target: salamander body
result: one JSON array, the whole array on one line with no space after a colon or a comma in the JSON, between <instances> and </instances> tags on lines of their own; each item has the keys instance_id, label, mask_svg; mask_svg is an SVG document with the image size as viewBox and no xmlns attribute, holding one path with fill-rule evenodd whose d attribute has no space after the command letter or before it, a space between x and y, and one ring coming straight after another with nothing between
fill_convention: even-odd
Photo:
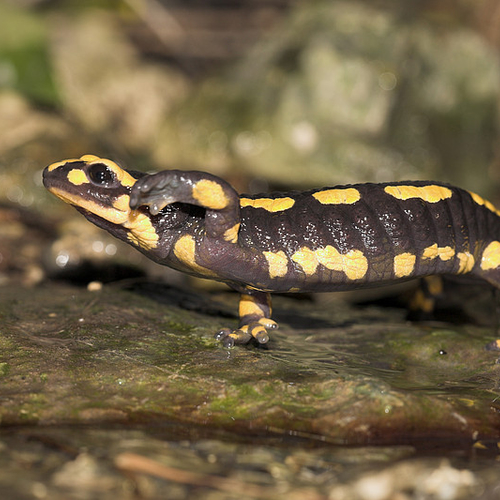
<instances>
[{"instance_id":1,"label":"salamander body","mask_svg":"<svg viewBox=\"0 0 500 500\"><path fill-rule=\"evenodd\" d=\"M169 170L150 175L124 170L112 161L88 155L81 158L52 164L44 170L44 184L50 191L82 212L90 221L132 245L156 262L193 275L224 282L241 293L239 310L240 326L235 332L224 328L218 335L227 346L247 342L253 337L263 344L269 339L268 330L278 326L271 318L270 292L320 292L352 289L437 274L475 274L500 289L500 212L489 202L474 193L441 183L419 181L339 186L300 192L240 195L224 180L204 172Z\"/></svg>"}]
</instances>

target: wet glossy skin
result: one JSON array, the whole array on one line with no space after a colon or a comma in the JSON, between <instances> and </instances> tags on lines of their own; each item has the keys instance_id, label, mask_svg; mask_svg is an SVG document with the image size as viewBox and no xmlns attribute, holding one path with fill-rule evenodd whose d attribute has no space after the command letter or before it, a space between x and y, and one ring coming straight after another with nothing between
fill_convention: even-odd
<instances>
[{"instance_id":1,"label":"wet glossy skin","mask_svg":"<svg viewBox=\"0 0 500 500\"><path fill-rule=\"evenodd\" d=\"M44 172L44 184L52 192L81 211L89 220L132 245L158 263L198 276L225 282L242 293L240 304L240 328L232 332L224 328L219 335L226 345L248 342L252 337L263 343L268 341L268 330L278 326L271 318L271 302L269 292L314 292L342 290L435 274L455 274L474 273L500 288L500 216L495 207L478 196L461 189L434 182L406 182L382 184L363 184L289 193L276 193L254 196L240 195L224 180L206 173L170 170L149 175L125 171L113 162L88 155L76 160L67 160L49 166Z\"/></svg>"}]
</instances>

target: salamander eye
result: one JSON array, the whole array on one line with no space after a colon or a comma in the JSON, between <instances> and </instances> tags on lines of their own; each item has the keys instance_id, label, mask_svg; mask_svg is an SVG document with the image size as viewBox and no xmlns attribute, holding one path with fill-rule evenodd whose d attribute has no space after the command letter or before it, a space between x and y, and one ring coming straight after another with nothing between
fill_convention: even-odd
<instances>
[{"instance_id":1,"label":"salamander eye","mask_svg":"<svg viewBox=\"0 0 500 500\"><path fill-rule=\"evenodd\" d=\"M105 165L101 163L97 163L90 166L87 171L89 179L95 184L106 187L110 186L116 182L116 178L114 173Z\"/></svg>"}]
</instances>

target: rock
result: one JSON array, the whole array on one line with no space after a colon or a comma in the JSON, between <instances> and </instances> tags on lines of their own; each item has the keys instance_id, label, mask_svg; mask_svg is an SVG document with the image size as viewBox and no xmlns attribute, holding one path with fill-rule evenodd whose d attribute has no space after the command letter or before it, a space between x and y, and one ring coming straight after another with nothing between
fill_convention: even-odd
<instances>
[{"instance_id":1,"label":"rock","mask_svg":"<svg viewBox=\"0 0 500 500\"><path fill-rule=\"evenodd\" d=\"M382 181L409 178L434 178L457 182L488 195L488 166L492 160L492 144L497 140L500 68L496 54L479 35L465 27L444 28L440 24L417 18L409 22L397 12L374 7L364 2L340 2L302 3L293 9L281 28L258 44L242 62L220 77L210 79L192 93L176 113L169 115L154 155L158 163L207 169L221 174L233 166L242 167L254 178L264 177L277 186L290 185L300 187L364 181Z\"/></svg>"}]
</instances>

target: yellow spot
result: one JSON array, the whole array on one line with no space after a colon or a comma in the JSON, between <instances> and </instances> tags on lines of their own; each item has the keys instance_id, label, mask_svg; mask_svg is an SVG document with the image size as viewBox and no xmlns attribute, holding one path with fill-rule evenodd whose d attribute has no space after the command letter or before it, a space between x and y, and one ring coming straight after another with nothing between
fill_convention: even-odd
<instances>
[{"instance_id":1,"label":"yellow spot","mask_svg":"<svg viewBox=\"0 0 500 500\"><path fill-rule=\"evenodd\" d=\"M232 243L236 243L238 240L238 235L240 227L240 223L238 223L233 226L225 231L223 237L225 241Z\"/></svg>"},{"instance_id":2,"label":"yellow spot","mask_svg":"<svg viewBox=\"0 0 500 500\"><path fill-rule=\"evenodd\" d=\"M500 216L500 211L490 202L484 199L475 193L471 192L469 192L469 193L474 201L475 202L480 205L484 206L491 211Z\"/></svg>"},{"instance_id":3,"label":"yellow spot","mask_svg":"<svg viewBox=\"0 0 500 500\"><path fill-rule=\"evenodd\" d=\"M442 293L443 293L443 281L441 276L437 276L436 275L432 276L428 276L424 278L427 288L430 294L435 297L436 296Z\"/></svg>"},{"instance_id":4,"label":"yellow spot","mask_svg":"<svg viewBox=\"0 0 500 500\"><path fill-rule=\"evenodd\" d=\"M267 334L267 332L264 326L257 322L255 322L250 324L244 325L241 326L238 331L245 333L249 333L252 337L256 338L259 336ZM234 336L233 338L238 338L238 336ZM232 336L231 333L230 336Z\"/></svg>"},{"instance_id":5,"label":"yellow spot","mask_svg":"<svg viewBox=\"0 0 500 500\"><path fill-rule=\"evenodd\" d=\"M442 247L438 248L438 252L440 260L446 261L452 259L455 255L455 251L456 250L451 247L447 246L446 247Z\"/></svg>"},{"instance_id":6,"label":"yellow spot","mask_svg":"<svg viewBox=\"0 0 500 500\"><path fill-rule=\"evenodd\" d=\"M302 248L293 254L291 258L293 261L300 265L303 270L305 274L309 276L315 273L316 270L319 263L316 254L310 249L306 247L302 247Z\"/></svg>"},{"instance_id":7,"label":"yellow spot","mask_svg":"<svg viewBox=\"0 0 500 500\"><path fill-rule=\"evenodd\" d=\"M329 245L325 247L317 249L315 253L320 263L327 268L333 270L341 271L345 273L348 279L354 280L361 279L365 276L368 269L368 261L362 252L358 250L351 250L345 254L341 254L337 249Z\"/></svg>"},{"instance_id":8,"label":"yellow spot","mask_svg":"<svg viewBox=\"0 0 500 500\"><path fill-rule=\"evenodd\" d=\"M432 246L425 248L423 253L422 256L423 259L433 259L437 257L438 255L438 246L437 244L433 244Z\"/></svg>"},{"instance_id":9,"label":"yellow spot","mask_svg":"<svg viewBox=\"0 0 500 500\"><path fill-rule=\"evenodd\" d=\"M257 322L249 325L248 324L247 330L254 338L258 338L264 336L262 335L267 335L267 332L264 326Z\"/></svg>"},{"instance_id":10,"label":"yellow spot","mask_svg":"<svg viewBox=\"0 0 500 500\"><path fill-rule=\"evenodd\" d=\"M269 318L263 317L261 318L257 321L267 329L278 329L279 326L277 322Z\"/></svg>"},{"instance_id":11,"label":"yellow spot","mask_svg":"<svg viewBox=\"0 0 500 500\"><path fill-rule=\"evenodd\" d=\"M312 195L317 200L322 204L352 204L358 201L361 196L358 190L354 188L337 188L333 189L330 189L317 192Z\"/></svg>"},{"instance_id":12,"label":"yellow spot","mask_svg":"<svg viewBox=\"0 0 500 500\"><path fill-rule=\"evenodd\" d=\"M137 211L131 211L128 219L124 226L130 230L128 237L129 240L138 246L147 250L150 250L157 247L159 238L149 217L144 214Z\"/></svg>"},{"instance_id":13,"label":"yellow spot","mask_svg":"<svg viewBox=\"0 0 500 500\"><path fill-rule=\"evenodd\" d=\"M435 185L420 186L402 185L390 185L385 187L384 191L388 194L398 199L405 200L414 198L418 198L430 203L436 203L452 196L452 190L446 187Z\"/></svg>"},{"instance_id":14,"label":"yellow spot","mask_svg":"<svg viewBox=\"0 0 500 500\"><path fill-rule=\"evenodd\" d=\"M473 448L478 449L486 450L488 449L486 445L478 441L473 444Z\"/></svg>"},{"instance_id":15,"label":"yellow spot","mask_svg":"<svg viewBox=\"0 0 500 500\"><path fill-rule=\"evenodd\" d=\"M155 230L149 217L145 214L138 211L134 211L130 210L129 205L130 199L128 195L123 195L115 199L112 206L116 211L127 215L121 224L125 228L129 230L127 237L131 242L140 247L149 250L157 247L158 243L159 237ZM102 216L99 212L96 214Z\"/></svg>"},{"instance_id":16,"label":"yellow spot","mask_svg":"<svg viewBox=\"0 0 500 500\"><path fill-rule=\"evenodd\" d=\"M269 274L271 278L280 277L285 276L288 270L288 259L283 251L273 252L268 251L264 251L263 253L268 263L269 269Z\"/></svg>"},{"instance_id":17,"label":"yellow spot","mask_svg":"<svg viewBox=\"0 0 500 500\"><path fill-rule=\"evenodd\" d=\"M443 261L449 260L455 256L455 250L449 246L443 247L438 247L437 243L436 243L424 249L422 256L422 259L427 259L431 260L439 257Z\"/></svg>"},{"instance_id":18,"label":"yellow spot","mask_svg":"<svg viewBox=\"0 0 500 500\"><path fill-rule=\"evenodd\" d=\"M219 210L227 207L229 202L221 185L215 181L207 179L202 179L193 186L192 193L193 198L199 202L201 206L214 210Z\"/></svg>"},{"instance_id":19,"label":"yellow spot","mask_svg":"<svg viewBox=\"0 0 500 500\"><path fill-rule=\"evenodd\" d=\"M263 316L263 312L259 305L255 301L255 299L251 296L242 294L240 297L239 308L239 317L242 318L246 316L256 316L261 317Z\"/></svg>"},{"instance_id":20,"label":"yellow spot","mask_svg":"<svg viewBox=\"0 0 500 500\"><path fill-rule=\"evenodd\" d=\"M68 172L68 173L67 177L68 181L74 185L80 186L81 185L86 183L90 183L86 175L83 170L77 169L73 169Z\"/></svg>"},{"instance_id":21,"label":"yellow spot","mask_svg":"<svg viewBox=\"0 0 500 500\"><path fill-rule=\"evenodd\" d=\"M215 273L204 267L196 263L196 243L193 236L189 235L186 235L179 238L174 245L174 255L187 267L202 275L209 276L215 276Z\"/></svg>"},{"instance_id":22,"label":"yellow spot","mask_svg":"<svg viewBox=\"0 0 500 500\"><path fill-rule=\"evenodd\" d=\"M422 289L418 289L413 296L410 302L410 308L414 311L420 311L430 313L434 310L435 300L431 297L425 295Z\"/></svg>"},{"instance_id":23,"label":"yellow spot","mask_svg":"<svg viewBox=\"0 0 500 500\"><path fill-rule=\"evenodd\" d=\"M456 255L459 260L459 265L458 272L459 274L466 273L470 272L473 268L475 264L475 260L473 255L468 252L460 252Z\"/></svg>"},{"instance_id":24,"label":"yellow spot","mask_svg":"<svg viewBox=\"0 0 500 500\"><path fill-rule=\"evenodd\" d=\"M350 250L347 254L342 256L344 263L344 271L347 277L352 280L361 279L365 276L368 269L368 262L366 258L362 252L358 250Z\"/></svg>"},{"instance_id":25,"label":"yellow spot","mask_svg":"<svg viewBox=\"0 0 500 500\"><path fill-rule=\"evenodd\" d=\"M486 270L497 269L500 265L500 241L493 241L486 247L482 255L481 264L480 266L482 270Z\"/></svg>"},{"instance_id":26,"label":"yellow spot","mask_svg":"<svg viewBox=\"0 0 500 500\"><path fill-rule=\"evenodd\" d=\"M394 268L394 274L396 278L401 278L409 276L413 272L416 260L416 255L407 252L394 256L393 270Z\"/></svg>"},{"instance_id":27,"label":"yellow spot","mask_svg":"<svg viewBox=\"0 0 500 500\"><path fill-rule=\"evenodd\" d=\"M333 246L327 245L326 247L317 249L315 253L319 262L325 267L332 270L343 271L343 263L341 254Z\"/></svg>"},{"instance_id":28,"label":"yellow spot","mask_svg":"<svg viewBox=\"0 0 500 500\"><path fill-rule=\"evenodd\" d=\"M270 212L275 212L282 211L286 210L290 208L295 204L295 200L289 197L285 197L281 198L260 198L256 199L242 198L240 200L240 206L245 207L262 208Z\"/></svg>"}]
</instances>

